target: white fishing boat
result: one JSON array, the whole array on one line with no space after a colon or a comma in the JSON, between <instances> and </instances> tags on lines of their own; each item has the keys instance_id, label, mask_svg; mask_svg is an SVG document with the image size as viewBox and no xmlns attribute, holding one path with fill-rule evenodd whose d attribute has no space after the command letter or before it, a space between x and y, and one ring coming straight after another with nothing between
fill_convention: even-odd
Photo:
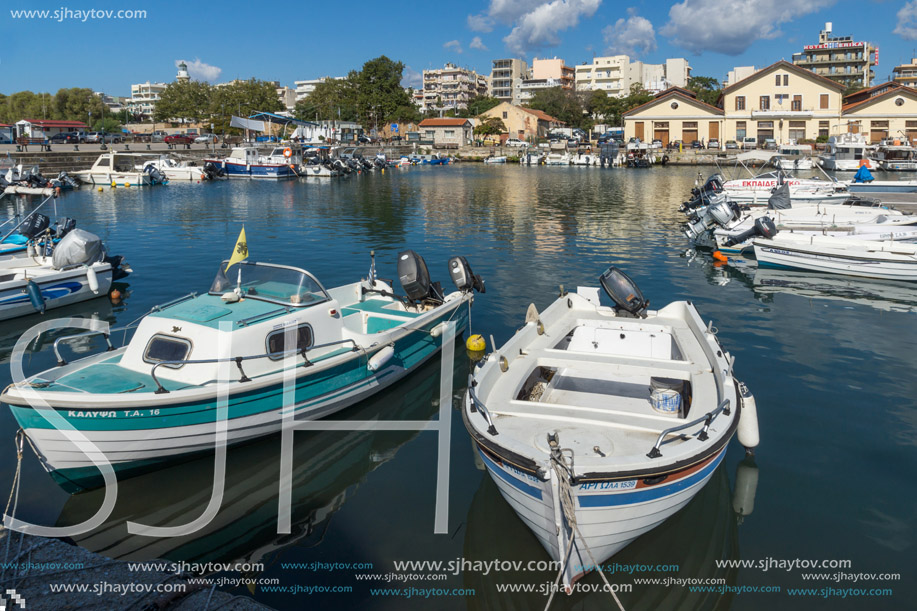
<instances>
[{"instance_id":1,"label":"white fishing boat","mask_svg":"<svg viewBox=\"0 0 917 611\"><path fill-rule=\"evenodd\" d=\"M691 302L676 301L657 311L650 311L638 288L620 271L612 267L599 278L613 306L594 288L579 288L576 293L564 294L540 314L531 305L524 326L475 370L462 408L464 423L487 470L503 496L554 559L563 562L563 584L569 593L575 581L644 533L657 526L689 502L715 472L735 431L741 443L750 449L758 445L757 415L752 396L733 376L733 357L721 347L711 323L706 325Z\"/></svg>"},{"instance_id":2,"label":"white fishing boat","mask_svg":"<svg viewBox=\"0 0 917 611\"><path fill-rule=\"evenodd\" d=\"M545 155L544 153L537 151L526 151L520 155L519 162L523 165L539 165L544 161Z\"/></svg>"},{"instance_id":3,"label":"white fishing boat","mask_svg":"<svg viewBox=\"0 0 917 611\"><path fill-rule=\"evenodd\" d=\"M808 236L785 232L780 232L768 239L760 238L754 239L754 251L759 267L770 267L805 270L819 272L889 280L917 281L917 244L892 241L882 242L845 239L827 236Z\"/></svg>"},{"instance_id":4,"label":"white fishing boat","mask_svg":"<svg viewBox=\"0 0 917 611\"><path fill-rule=\"evenodd\" d=\"M349 406L403 378L441 350L448 322L454 322L457 335L467 327L474 289L484 291L480 277L474 276L463 257L452 258L448 270L457 290L447 294L431 280L424 260L412 251L399 253L397 269L405 296L397 296L390 285L375 277L374 262L367 279L327 290L309 271L289 266L242 261L222 263L208 293L190 295L155 309L141 319L127 345L47 370L3 390L0 401L7 404L41 459L41 463L60 483L78 488L99 484L99 473L90 457L80 452L33 404L53 410L95 445L117 472L132 471L191 454L213 450L217 440L218 396L227 393L226 438L229 445L280 431L285 413L296 419L319 419ZM292 403L283 398L287 378L291 378ZM246 244L242 235L236 250Z\"/></svg>"},{"instance_id":5,"label":"white fishing boat","mask_svg":"<svg viewBox=\"0 0 917 611\"><path fill-rule=\"evenodd\" d=\"M492 155L484 159L484 163L493 164L505 164L507 160L507 156L494 156Z\"/></svg>"},{"instance_id":6,"label":"white fishing boat","mask_svg":"<svg viewBox=\"0 0 917 611\"><path fill-rule=\"evenodd\" d=\"M587 166L598 166L600 162L600 156L586 153L587 154L579 154L573 155L570 159L570 165Z\"/></svg>"},{"instance_id":7,"label":"white fishing boat","mask_svg":"<svg viewBox=\"0 0 917 611\"><path fill-rule=\"evenodd\" d=\"M772 162L777 168L788 171L800 171L813 169L814 165L812 160L813 150L811 145L802 145L791 143L778 146L777 154L772 158Z\"/></svg>"},{"instance_id":8,"label":"white fishing boat","mask_svg":"<svg viewBox=\"0 0 917 611\"><path fill-rule=\"evenodd\" d=\"M565 166L570 164L570 155L566 153L560 153L552 152L546 156L544 161L545 165L563 165Z\"/></svg>"},{"instance_id":9,"label":"white fishing boat","mask_svg":"<svg viewBox=\"0 0 917 611\"><path fill-rule=\"evenodd\" d=\"M298 169L300 176L313 177L335 177L341 175L340 171L330 163L326 163L303 163Z\"/></svg>"},{"instance_id":10,"label":"white fishing boat","mask_svg":"<svg viewBox=\"0 0 917 611\"><path fill-rule=\"evenodd\" d=\"M876 150L876 158L879 170L890 171L917 171L917 149L911 146L896 144L880 144Z\"/></svg>"},{"instance_id":11,"label":"white fishing boat","mask_svg":"<svg viewBox=\"0 0 917 611\"><path fill-rule=\"evenodd\" d=\"M154 169L167 179L171 181L197 181L221 179L226 178L225 173L211 162L200 165L188 160L178 160L171 157L166 156L156 159L150 159L134 167L140 171L149 172L148 168Z\"/></svg>"},{"instance_id":12,"label":"white fishing boat","mask_svg":"<svg viewBox=\"0 0 917 611\"><path fill-rule=\"evenodd\" d=\"M31 243L25 256L13 256L0 260L0 320L14 318L48 310L83 301L108 294L113 280L126 276L131 269L124 264L121 257L108 257L98 236L85 231L74 228L55 245L52 241ZM42 215L32 215L34 225L44 223L44 228L48 228L48 219ZM30 236L38 237L44 229Z\"/></svg>"},{"instance_id":13,"label":"white fishing boat","mask_svg":"<svg viewBox=\"0 0 917 611\"><path fill-rule=\"evenodd\" d=\"M159 178L149 170L140 170L135 167L137 154L112 151L100 155L90 169L71 172L71 176L84 183L96 185L137 186L146 186L163 183L164 178Z\"/></svg>"},{"instance_id":14,"label":"white fishing boat","mask_svg":"<svg viewBox=\"0 0 917 611\"><path fill-rule=\"evenodd\" d=\"M877 167L875 159L870 159L867 149L868 143L862 135L857 133L846 133L834 136L829 138L825 152L819 156L819 163L824 170L847 171L856 171L863 165L873 168Z\"/></svg>"},{"instance_id":15,"label":"white fishing boat","mask_svg":"<svg viewBox=\"0 0 917 611\"><path fill-rule=\"evenodd\" d=\"M222 170L229 178L274 179L292 178L298 176L296 168L301 162L301 155L297 159L293 147L277 147L269 155L263 155L254 147L234 147L226 158L218 158L204 159L205 163L211 163L216 167Z\"/></svg>"}]
</instances>

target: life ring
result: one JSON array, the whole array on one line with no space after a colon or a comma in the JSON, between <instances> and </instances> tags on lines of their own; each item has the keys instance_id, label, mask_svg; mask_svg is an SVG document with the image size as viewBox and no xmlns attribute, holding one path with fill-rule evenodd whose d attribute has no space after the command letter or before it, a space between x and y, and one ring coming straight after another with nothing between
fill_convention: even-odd
<instances>
[{"instance_id":1,"label":"life ring","mask_svg":"<svg viewBox=\"0 0 917 611\"><path fill-rule=\"evenodd\" d=\"M859 168L864 166L868 169L871 169L871 166L869 160L870 159L864 158L860 160Z\"/></svg>"},{"instance_id":2,"label":"life ring","mask_svg":"<svg viewBox=\"0 0 917 611\"><path fill-rule=\"evenodd\" d=\"M288 158L292 157L292 149L288 147L284 149L283 154L284 157Z\"/></svg>"}]
</instances>

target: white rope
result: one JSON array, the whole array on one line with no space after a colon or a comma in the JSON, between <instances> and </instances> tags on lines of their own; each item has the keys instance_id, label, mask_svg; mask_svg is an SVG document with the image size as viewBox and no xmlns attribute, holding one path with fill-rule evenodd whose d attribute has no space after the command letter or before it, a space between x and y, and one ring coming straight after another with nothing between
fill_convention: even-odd
<instances>
[{"instance_id":1,"label":"white rope","mask_svg":"<svg viewBox=\"0 0 917 611\"><path fill-rule=\"evenodd\" d=\"M571 530L568 546L553 588L545 609L547 611L551 603L559 581L565 570L568 562L574 540L574 533L588 554L594 568L598 571L600 576L620 611L626 611L604 573L594 557L579 528L576 517L575 506L571 484L573 452L569 449L559 449L555 442L548 441L552 444L552 452L551 459L554 475L557 479L558 485L558 494L564 517ZM566 452L570 453L570 462L568 463Z\"/></svg>"}]
</instances>

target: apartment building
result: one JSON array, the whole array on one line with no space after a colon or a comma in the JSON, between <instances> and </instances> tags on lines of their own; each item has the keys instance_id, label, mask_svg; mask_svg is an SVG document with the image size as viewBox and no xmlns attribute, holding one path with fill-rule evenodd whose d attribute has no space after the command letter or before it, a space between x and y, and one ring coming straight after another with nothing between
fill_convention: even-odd
<instances>
[{"instance_id":1,"label":"apartment building","mask_svg":"<svg viewBox=\"0 0 917 611\"><path fill-rule=\"evenodd\" d=\"M909 87L917 87L917 58L912 58L910 63L896 66L893 70L893 81Z\"/></svg>"},{"instance_id":2,"label":"apartment building","mask_svg":"<svg viewBox=\"0 0 917 611\"><path fill-rule=\"evenodd\" d=\"M733 85L738 82L753 75L757 70L754 66L737 66L728 72L726 77L722 84L724 88Z\"/></svg>"},{"instance_id":3,"label":"apartment building","mask_svg":"<svg viewBox=\"0 0 917 611\"><path fill-rule=\"evenodd\" d=\"M515 86L525 78L528 72L528 66L526 61L514 58L512 59L495 59L492 63L492 69L490 77L490 96L494 97L504 102L509 102L513 100Z\"/></svg>"},{"instance_id":4,"label":"apartment building","mask_svg":"<svg viewBox=\"0 0 917 611\"><path fill-rule=\"evenodd\" d=\"M459 67L448 62L442 69L430 70L423 70L423 102L420 109L424 112L435 110L454 110L467 108L468 102L475 97L487 95L488 89L488 76L478 74L473 70Z\"/></svg>"},{"instance_id":5,"label":"apartment building","mask_svg":"<svg viewBox=\"0 0 917 611\"><path fill-rule=\"evenodd\" d=\"M604 90L609 96L622 97L629 95L632 84L639 84L648 91L655 93L663 91L671 87L686 88L692 69L685 58L669 58L662 64L647 64L638 60L633 62L627 54L603 57L595 57L591 63L584 63L575 67L575 85L577 91Z\"/></svg>"},{"instance_id":6,"label":"apartment building","mask_svg":"<svg viewBox=\"0 0 917 611\"><path fill-rule=\"evenodd\" d=\"M165 90L168 85L167 83L154 83L148 82L131 85L131 97L128 101L127 105L129 111L132 115L141 117L141 120L147 120L151 119L157 102L159 101L161 93Z\"/></svg>"},{"instance_id":7,"label":"apartment building","mask_svg":"<svg viewBox=\"0 0 917 611\"><path fill-rule=\"evenodd\" d=\"M818 44L805 45L803 52L792 55L793 63L809 70L820 76L830 79L847 87L858 86L868 87L872 85L874 74L871 66L878 65L878 48L867 42L856 41L850 36L832 36L832 22L827 22L824 30L820 31Z\"/></svg>"},{"instance_id":8,"label":"apartment building","mask_svg":"<svg viewBox=\"0 0 917 611\"><path fill-rule=\"evenodd\" d=\"M347 77L335 77L325 76L317 79L294 81L295 89L295 103L303 99L313 92L319 83L329 80L343 80Z\"/></svg>"}]
</instances>

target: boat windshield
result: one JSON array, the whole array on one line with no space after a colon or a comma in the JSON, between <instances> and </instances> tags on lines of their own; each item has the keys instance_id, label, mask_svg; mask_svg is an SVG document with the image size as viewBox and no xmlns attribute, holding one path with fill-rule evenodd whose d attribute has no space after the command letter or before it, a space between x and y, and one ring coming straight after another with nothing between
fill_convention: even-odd
<instances>
[{"instance_id":1,"label":"boat windshield","mask_svg":"<svg viewBox=\"0 0 917 611\"><path fill-rule=\"evenodd\" d=\"M209 291L211 295L221 295L239 288L243 297L298 307L306 307L330 300L330 297L320 283L307 271L292 267L243 261L235 264L225 272L228 261L223 261Z\"/></svg>"}]
</instances>

